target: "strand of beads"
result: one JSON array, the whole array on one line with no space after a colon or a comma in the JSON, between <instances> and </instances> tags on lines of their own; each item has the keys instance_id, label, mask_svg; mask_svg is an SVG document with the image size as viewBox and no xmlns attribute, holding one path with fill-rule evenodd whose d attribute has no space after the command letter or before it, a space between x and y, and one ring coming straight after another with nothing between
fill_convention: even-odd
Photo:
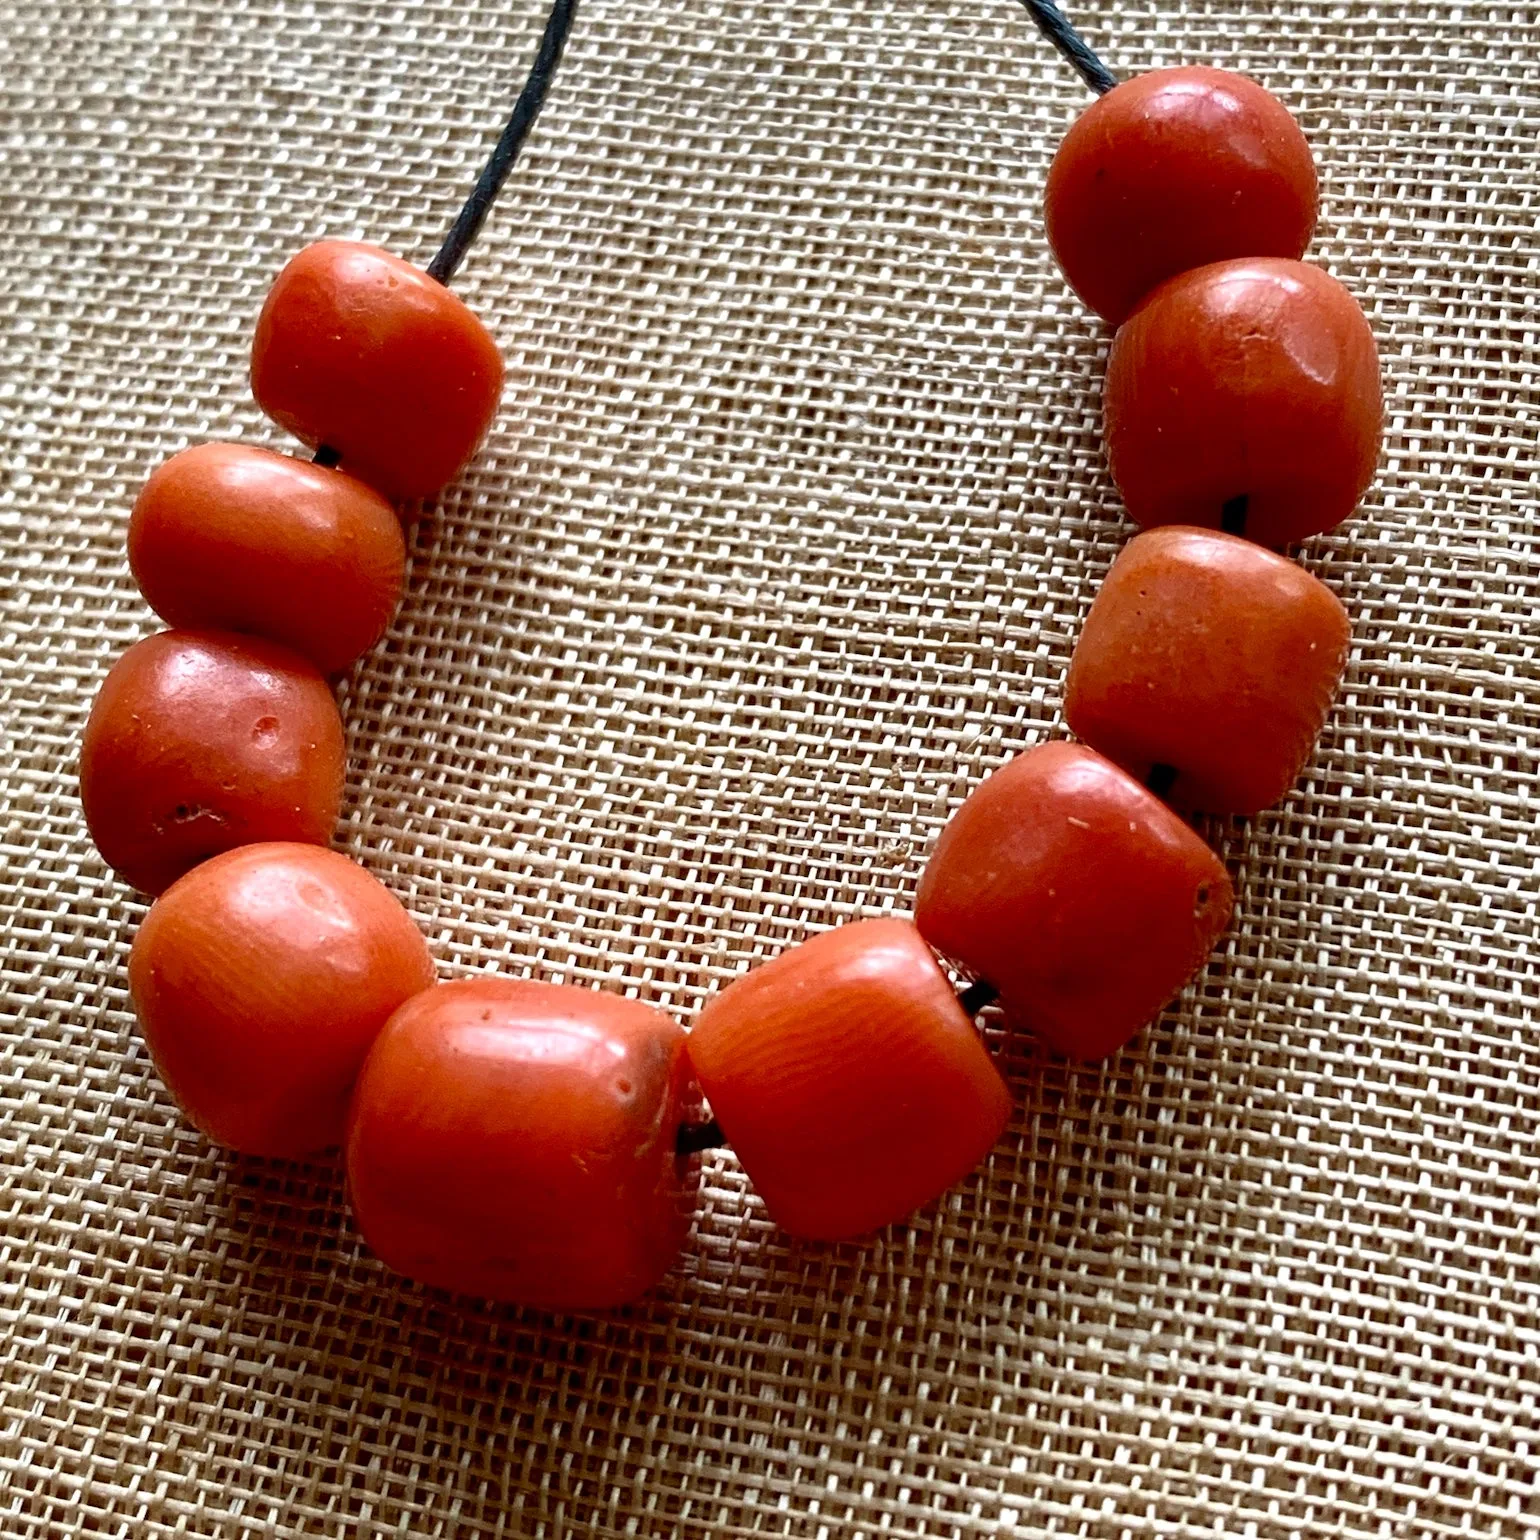
<instances>
[{"instance_id":1,"label":"strand of beads","mask_svg":"<svg viewBox=\"0 0 1540 1540\"><path fill-rule=\"evenodd\" d=\"M359 866L326 849L341 792L342 729L324 679L378 640L400 594L404 543L388 500L424 496L459 471L495 414L503 368L491 336L441 284L462 256L534 116L525 101L430 273L358 243L323 242L295 256L274 284L257 327L251 376L260 405L318 451L312 464L233 445L186 450L151 477L130 520L130 562L148 601L174 627L131 648L104 682L82 745L82 796L90 829L108 862L157 899L133 947L130 987L157 1068L191 1120L214 1140L253 1153L299 1155L343 1143L353 1210L367 1242L398 1272L449 1289L559 1307L607 1307L636 1297L671 1267L688 1232L702 1148L727 1138L782 1227L816 1239L861 1236L928 1204L982 1160L1007 1124L1011 1100L971 1017L992 999L1062 1052L1094 1059L1120 1048L1186 984L1229 919L1232 887L1217 857L1168 805L1250 813L1294 782L1328 711L1346 654L1347 622L1334 596L1268 546L1331 526L1357 502L1378 454L1379 388L1373 341L1355 304L1329 277L1298 262L1315 220L1315 175L1304 140L1284 109L1251 81L1210 70L1161 71L1118 85L1046 0L1026 0L1087 79L1106 93L1071 129L1049 175L1048 235L1072 285L1117 328L1107 382L1108 455L1131 514L1148 527L1117 560L1093 606L1067 680L1066 718L1084 744L1050 742L1021 754L976 788L940 837L917 893L916 918L858 921L814 937L724 988L686 1034L664 1013L606 992L492 977L436 985L424 940L395 899ZM573 8L559 0L536 69L542 98ZM937 954L978 976L960 999Z\"/></svg>"}]
</instances>

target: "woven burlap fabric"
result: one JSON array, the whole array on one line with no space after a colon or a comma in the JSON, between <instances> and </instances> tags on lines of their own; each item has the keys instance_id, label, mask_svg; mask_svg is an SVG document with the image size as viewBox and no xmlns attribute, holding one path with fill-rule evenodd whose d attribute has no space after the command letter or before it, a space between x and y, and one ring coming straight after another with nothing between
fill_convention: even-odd
<instances>
[{"instance_id":1,"label":"woven burlap fabric","mask_svg":"<svg viewBox=\"0 0 1540 1540\"><path fill-rule=\"evenodd\" d=\"M1351 611L1356 641L1340 703L1304 782L1276 812L1210 830L1237 878L1237 917L1202 980L1110 1065L1074 1068L993 1027L1020 1110L986 1167L932 1210L865 1246L799 1246L775 1231L730 1154L711 1154L691 1249L655 1299L613 1318L561 1318L447 1298L388 1276L351 1232L338 1170L215 1152L178 1119L134 1030L123 969L143 904L105 871L83 834L72 770L91 695L115 655L154 625L127 575L122 540L135 489L167 453L211 437L283 444L248 399L245 350L266 285L289 253L321 234L365 237L426 261L504 115L543 18L531 0L0 0L0 494L3 703L0 1060L0 1536L193 1536L1535 1536L1540 1183L1536 853L1540 712L1534 484L1540 14L1534 5L1094 0L1076 14L1117 68L1201 61L1255 73L1298 112L1323 171L1323 219L1312 254L1361 296L1381 343L1388 387L1385 462L1361 516L1304 554ZM970 785L1014 751L1053 732L1075 632L1127 528L1101 458L1097 393L1107 342L1052 269L1038 212L1047 160L1086 94L1008 0L586 2L546 117L458 287L502 340L511 368L505 410L477 463L415 530L407 601L387 640L341 691L353 756L341 840L412 906L448 977L490 968L634 993L686 1019L722 981L822 926L908 908L930 841Z\"/></svg>"}]
</instances>

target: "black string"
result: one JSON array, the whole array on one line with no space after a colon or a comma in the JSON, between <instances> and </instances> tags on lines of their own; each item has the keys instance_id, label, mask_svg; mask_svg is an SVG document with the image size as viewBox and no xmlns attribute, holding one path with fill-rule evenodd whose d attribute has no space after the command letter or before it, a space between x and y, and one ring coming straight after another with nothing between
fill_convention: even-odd
<instances>
[{"instance_id":1,"label":"black string","mask_svg":"<svg viewBox=\"0 0 1540 1540\"><path fill-rule=\"evenodd\" d=\"M959 1003L970 1016L975 1016L999 998L999 990L987 980L978 979L959 992Z\"/></svg>"},{"instance_id":2,"label":"black string","mask_svg":"<svg viewBox=\"0 0 1540 1540\"><path fill-rule=\"evenodd\" d=\"M1117 79L1063 14L1053 0L1020 0L1041 32L1073 67L1089 87L1100 96L1118 84Z\"/></svg>"},{"instance_id":3,"label":"black string","mask_svg":"<svg viewBox=\"0 0 1540 1540\"><path fill-rule=\"evenodd\" d=\"M710 1149L728 1147L728 1141L717 1120L693 1124L683 1124L677 1129L676 1148L679 1156L684 1157Z\"/></svg>"},{"instance_id":4,"label":"black string","mask_svg":"<svg viewBox=\"0 0 1540 1540\"><path fill-rule=\"evenodd\" d=\"M507 124L472 191L426 272L444 285L450 281L482 227L523 146L547 96L550 84L570 33L576 9L576 0L554 0L535 60Z\"/></svg>"},{"instance_id":5,"label":"black string","mask_svg":"<svg viewBox=\"0 0 1540 1540\"><path fill-rule=\"evenodd\" d=\"M1244 535L1246 526L1249 507L1249 495L1243 494L1228 500L1222 505L1220 529L1225 532L1236 535Z\"/></svg>"}]
</instances>

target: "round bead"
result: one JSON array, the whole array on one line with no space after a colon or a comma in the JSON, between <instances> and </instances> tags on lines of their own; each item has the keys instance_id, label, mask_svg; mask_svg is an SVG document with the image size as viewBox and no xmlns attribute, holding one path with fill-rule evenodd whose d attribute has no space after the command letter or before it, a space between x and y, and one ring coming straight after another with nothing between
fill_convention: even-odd
<instances>
[{"instance_id":1,"label":"round bead","mask_svg":"<svg viewBox=\"0 0 1540 1540\"><path fill-rule=\"evenodd\" d=\"M472 1295L559 1308L607 1308L632 1300L657 1282L677 1258L691 1222L699 1162L677 1153L678 1130L699 1101L678 1025L637 1001L605 993L528 981L483 978L442 985L408 1002L388 1023L367 1058L356 1089L346 1143L348 1177L356 1219L367 1242L389 1267L418 1281Z\"/></svg>"},{"instance_id":2,"label":"round bead","mask_svg":"<svg viewBox=\"0 0 1540 1540\"><path fill-rule=\"evenodd\" d=\"M1364 315L1348 291L1317 267L1279 259L1247 259L1201 268L1172 279L1151 295L1114 338L1106 381L1104 415L1110 468L1132 518L1145 527L1172 523L1228 528L1268 546L1283 546L1331 528L1351 513L1374 473L1380 447L1381 395L1377 348Z\"/></svg>"},{"instance_id":3,"label":"round bead","mask_svg":"<svg viewBox=\"0 0 1540 1540\"><path fill-rule=\"evenodd\" d=\"M132 646L108 673L94 704L83 735L80 763L81 796L88 829L103 857L127 882L157 895L190 868L227 849L262 841L327 842L341 806L344 764L344 730L328 685L312 664L272 642L220 632L170 631L151 636Z\"/></svg>"},{"instance_id":4,"label":"round bead","mask_svg":"<svg viewBox=\"0 0 1540 1540\"><path fill-rule=\"evenodd\" d=\"M434 983L434 965L419 929L397 899L365 869L336 852L303 843L249 845L216 857L183 876L153 905L136 938L129 965L130 990L147 1045L162 1079L191 1122L213 1141L249 1154L297 1157L341 1143L351 1089L367 1050L397 1006Z\"/></svg>"},{"instance_id":5,"label":"round bead","mask_svg":"<svg viewBox=\"0 0 1540 1540\"><path fill-rule=\"evenodd\" d=\"M1142 781L1160 764L1178 771L1163 797L1174 804L1219 813L1251 814L1277 801L1297 779L1330 709L1347 655L1350 631L1346 612L1331 591L1297 565L1246 540L1206 530L1172 526L1139 534L1118 556L1092 606L1065 682L1065 720L1077 735Z\"/></svg>"},{"instance_id":6,"label":"round bead","mask_svg":"<svg viewBox=\"0 0 1540 1540\"><path fill-rule=\"evenodd\" d=\"M1004 1008L1059 1051L1078 1058L1099 1059L1117 1050L1167 1004L1198 969L1228 920L1233 894L1225 869L1201 839L1154 795L1105 758L1079 745L1051 741L1018 756L980 783L944 830L920 881L915 922L929 943L999 989Z\"/></svg>"},{"instance_id":7,"label":"round bead","mask_svg":"<svg viewBox=\"0 0 1540 1540\"><path fill-rule=\"evenodd\" d=\"M496 413L504 370L496 343L472 312L451 292L421 270L378 248L356 242L324 241L305 248L280 272L259 318L252 353L252 388L266 414L308 443L337 450L343 467L398 501L427 497L455 477L474 451Z\"/></svg>"},{"instance_id":8,"label":"round bead","mask_svg":"<svg viewBox=\"0 0 1540 1540\"><path fill-rule=\"evenodd\" d=\"M338 471L252 447L210 443L178 454L154 471L135 504L127 535L130 566L148 603L171 626L251 632L272 639L308 657L324 673L340 672L377 642L388 625L401 595L406 548L393 506L369 486Z\"/></svg>"},{"instance_id":9,"label":"round bead","mask_svg":"<svg viewBox=\"0 0 1540 1540\"><path fill-rule=\"evenodd\" d=\"M794 1234L823 1240L867 1234L931 1202L976 1166L997 1140L1009 1117L1010 1097L970 1017L916 929L902 920L872 920L824 932L747 974L707 1003L689 1037L689 1053L715 1116L777 1223Z\"/></svg>"},{"instance_id":10,"label":"round bead","mask_svg":"<svg viewBox=\"0 0 1540 1540\"><path fill-rule=\"evenodd\" d=\"M1156 70L1117 85L1083 112L1064 139L1047 175L1044 217L1049 243L1071 286L1090 307L1117 327L1156 284L1192 268L1235 257L1268 256L1299 258L1310 239L1317 213L1317 180L1310 150L1294 119L1276 98L1247 77L1201 66Z\"/></svg>"}]
</instances>

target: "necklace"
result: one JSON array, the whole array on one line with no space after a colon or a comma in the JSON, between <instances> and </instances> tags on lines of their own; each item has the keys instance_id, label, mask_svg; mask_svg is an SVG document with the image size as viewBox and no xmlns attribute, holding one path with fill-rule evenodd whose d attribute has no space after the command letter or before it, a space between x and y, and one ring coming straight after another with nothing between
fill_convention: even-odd
<instances>
[{"instance_id":1,"label":"necklace","mask_svg":"<svg viewBox=\"0 0 1540 1540\"><path fill-rule=\"evenodd\" d=\"M162 465L142 492L129 527L129 559L146 598L171 628L133 646L104 681L81 746L82 801L97 848L126 879L158 897L135 942L129 984L157 1069L190 1119L214 1140L256 1154L297 1155L343 1142L353 1208L366 1241L396 1271L449 1289L560 1307L605 1308L645 1292L674 1262L691 1226L701 1150L729 1141L776 1220L791 1233L826 1240L866 1234L931 1202L981 1160L1005 1128L1011 1099L973 1020L994 1002L1063 1053L1094 1059L1117 1051L1192 978L1230 917L1227 871L1176 809L1249 815L1285 793L1311 752L1346 661L1348 620L1331 592L1276 551L1348 516L1374 472L1381 422L1373 336L1351 295L1301 258L1317 215L1314 163L1293 118L1254 81L1202 67L1155 71L1119 84L1048 0L1024 0L1035 21L1099 96L1066 135L1045 188L1047 236L1072 288L1115 329L1104 401L1110 470L1141 532L1116 561L1093 605L1066 679L1065 718L1080 740L1031 747L977 786L942 833L917 891L914 920L861 920L812 937L721 990L687 1033L660 1011L616 994L495 976L437 984L424 939L397 900L361 867L325 847L340 808L344 736L327 680L379 640L400 597L404 543L394 505L431 495L463 467L496 413L504 377L496 342L448 288L539 114L574 18L574 0L556 0L525 90L465 207L425 271L359 242L320 241L292 258L271 289L253 339L252 388L266 412L316 451L310 463L236 445L200 445ZM937 957L973 979L959 994Z\"/></svg>"}]
</instances>

